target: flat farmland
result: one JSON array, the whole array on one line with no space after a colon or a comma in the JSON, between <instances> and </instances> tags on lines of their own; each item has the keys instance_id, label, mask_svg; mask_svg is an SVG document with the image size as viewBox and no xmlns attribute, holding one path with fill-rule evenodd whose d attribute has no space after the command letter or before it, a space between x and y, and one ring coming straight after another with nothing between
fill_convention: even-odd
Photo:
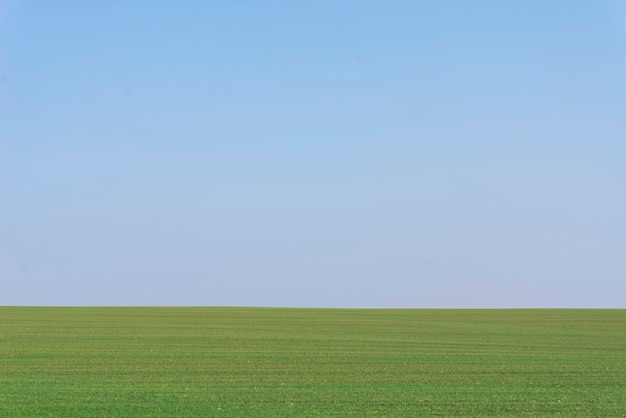
<instances>
[{"instance_id":1,"label":"flat farmland","mask_svg":"<svg viewBox=\"0 0 626 418\"><path fill-rule=\"evenodd\" d=\"M0 416L18 417L161 416L538 416L626 416L626 310L539 310L429 310L226 308L111 308L0 307Z\"/></svg>"}]
</instances>

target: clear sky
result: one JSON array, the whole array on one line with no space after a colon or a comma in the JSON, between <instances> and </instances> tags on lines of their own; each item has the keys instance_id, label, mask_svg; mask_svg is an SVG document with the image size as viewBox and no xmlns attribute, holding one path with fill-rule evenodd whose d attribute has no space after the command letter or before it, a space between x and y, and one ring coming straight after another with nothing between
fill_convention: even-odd
<instances>
[{"instance_id":1,"label":"clear sky","mask_svg":"<svg viewBox=\"0 0 626 418\"><path fill-rule=\"evenodd\" d=\"M0 305L206 305L352 307L626 307L626 1L438 1L363 0L267 1L142 1L0 0Z\"/></svg>"}]
</instances>

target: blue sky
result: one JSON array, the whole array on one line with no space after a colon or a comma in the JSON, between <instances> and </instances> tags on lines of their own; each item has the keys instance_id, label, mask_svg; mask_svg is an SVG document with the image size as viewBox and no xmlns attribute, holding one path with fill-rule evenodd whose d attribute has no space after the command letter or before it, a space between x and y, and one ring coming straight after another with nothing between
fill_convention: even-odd
<instances>
[{"instance_id":1,"label":"blue sky","mask_svg":"<svg viewBox=\"0 0 626 418\"><path fill-rule=\"evenodd\" d=\"M105 2L0 0L0 305L207 305L356 307L625 307L626 289L626 192L626 3L622 1L271 1Z\"/></svg>"}]
</instances>

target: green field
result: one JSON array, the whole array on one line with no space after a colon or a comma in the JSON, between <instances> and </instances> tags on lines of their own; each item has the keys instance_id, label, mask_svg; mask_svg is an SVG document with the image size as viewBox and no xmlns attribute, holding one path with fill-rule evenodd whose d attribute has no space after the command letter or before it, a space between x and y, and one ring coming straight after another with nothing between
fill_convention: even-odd
<instances>
[{"instance_id":1,"label":"green field","mask_svg":"<svg viewBox=\"0 0 626 418\"><path fill-rule=\"evenodd\" d=\"M0 307L0 416L75 416L343 416L347 415L424 416L626 416L626 310L364 310L232 308L46 308Z\"/></svg>"}]
</instances>

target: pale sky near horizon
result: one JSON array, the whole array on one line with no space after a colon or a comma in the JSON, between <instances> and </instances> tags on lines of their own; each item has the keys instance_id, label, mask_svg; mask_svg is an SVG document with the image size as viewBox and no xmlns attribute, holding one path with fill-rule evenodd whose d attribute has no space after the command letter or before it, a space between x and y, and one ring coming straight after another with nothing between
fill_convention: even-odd
<instances>
[{"instance_id":1,"label":"pale sky near horizon","mask_svg":"<svg viewBox=\"0 0 626 418\"><path fill-rule=\"evenodd\" d=\"M626 307L626 1L276 1L108 1L104 2L0 0L0 305L160 305L366 307Z\"/></svg>"}]
</instances>

